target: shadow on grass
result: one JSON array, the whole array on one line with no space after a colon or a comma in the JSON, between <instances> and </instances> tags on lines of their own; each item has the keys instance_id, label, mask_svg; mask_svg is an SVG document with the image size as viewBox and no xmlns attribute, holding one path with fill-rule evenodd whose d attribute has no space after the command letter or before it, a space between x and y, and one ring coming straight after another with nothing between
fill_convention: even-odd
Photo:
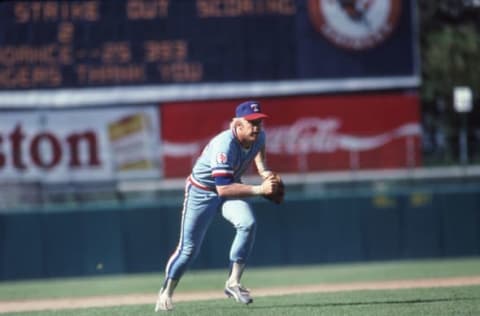
<instances>
[{"instance_id":1,"label":"shadow on grass","mask_svg":"<svg viewBox=\"0 0 480 316\"><path fill-rule=\"evenodd\" d=\"M408 304L422 304L431 303L450 302L471 301L480 300L480 297L458 297L456 298L448 298L426 299L404 300L396 300L374 301L361 302L323 303L314 304L310 303L302 304L292 304L264 306L256 306L254 305L248 307L254 309L266 309L277 308L316 307L327 307L350 306L380 305Z\"/></svg>"}]
</instances>

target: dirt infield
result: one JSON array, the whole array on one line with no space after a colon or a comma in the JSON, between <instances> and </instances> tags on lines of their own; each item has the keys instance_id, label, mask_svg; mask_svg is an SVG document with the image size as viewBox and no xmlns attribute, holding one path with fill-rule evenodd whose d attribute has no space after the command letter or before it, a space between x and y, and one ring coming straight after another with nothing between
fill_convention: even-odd
<instances>
[{"instance_id":1,"label":"dirt infield","mask_svg":"<svg viewBox=\"0 0 480 316\"><path fill-rule=\"evenodd\" d=\"M269 296L275 296L306 293L320 293L350 291L365 290L388 290L417 288L450 287L474 285L480 285L480 276L466 277L423 279L401 280L390 281L343 283L335 284L324 284L268 288L261 288L252 290L252 295L256 297ZM69 298L8 301L0 301L0 313L27 311L74 309L92 307L102 307L126 305L149 304L154 304L156 297L156 293L150 293L148 294L139 294ZM225 297L222 291L206 291L202 292L178 292L174 298L175 302L202 300L220 299Z\"/></svg>"}]
</instances>

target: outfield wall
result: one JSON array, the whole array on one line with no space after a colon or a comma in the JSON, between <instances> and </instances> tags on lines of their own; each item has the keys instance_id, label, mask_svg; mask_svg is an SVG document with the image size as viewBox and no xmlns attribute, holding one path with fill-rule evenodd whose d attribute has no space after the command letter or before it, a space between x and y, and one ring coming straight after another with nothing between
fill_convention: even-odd
<instances>
[{"instance_id":1,"label":"outfield wall","mask_svg":"<svg viewBox=\"0 0 480 316\"><path fill-rule=\"evenodd\" d=\"M253 200L258 220L257 240L251 260L250 266L323 263L480 255L480 196L477 192L461 192L433 193L426 191L391 194L369 194L353 196L288 199L285 204L278 206L259 200ZM0 214L0 280L16 279L162 271L165 263L177 242L180 213L179 206L134 206L118 208L86 210L82 209L59 212L13 213ZM227 222L219 215L211 226L200 254L192 268L221 268L227 266L229 241L233 236L233 231Z\"/></svg>"}]
</instances>

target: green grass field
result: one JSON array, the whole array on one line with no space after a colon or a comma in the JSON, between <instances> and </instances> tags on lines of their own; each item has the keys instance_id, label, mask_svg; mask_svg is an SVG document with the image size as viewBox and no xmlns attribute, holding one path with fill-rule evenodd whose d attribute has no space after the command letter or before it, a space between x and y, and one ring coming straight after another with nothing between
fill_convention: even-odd
<instances>
[{"instance_id":1,"label":"green grass field","mask_svg":"<svg viewBox=\"0 0 480 316\"><path fill-rule=\"evenodd\" d=\"M170 314L179 315L368 315L480 315L480 286L464 286L458 287L405 289L399 290L369 290L262 297L258 297L251 306L243 306L226 299L194 302L179 302ZM244 284L253 289L283 286L323 284L427 278L439 278L465 276L480 276L480 258L464 258L458 259L382 262L363 264L346 264L248 269L244 277ZM156 293L162 280L162 274L142 274L140 275L112 276L9 282L0 282L0 303L13 300L73 297L142 293ZM32 315L38 316L63 315L154 315L153 304L126 306L35 312L4 313L0 315L15 315L19 316ZM206 290L221 290L225 279L226 270L213 270L209 271L188 271L179 286L176 293Z\"/></svg>"}]
</instances>

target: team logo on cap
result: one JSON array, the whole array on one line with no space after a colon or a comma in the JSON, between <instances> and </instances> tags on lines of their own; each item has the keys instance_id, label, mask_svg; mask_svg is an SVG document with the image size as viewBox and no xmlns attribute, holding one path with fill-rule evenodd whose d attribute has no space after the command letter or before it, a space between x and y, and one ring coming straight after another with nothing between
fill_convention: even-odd
<instances>
[{"instance_id":1,"label":"team logo on cap","mask_svg":"<svg viewBox=\"0 0 480 316\"><path fill-rule=\"evenodd\" d=\"M227 157L226 153L222 152L218 153L217 154L217 158L216 156L217 163L222 164L228 163L227 162Z\"/></svg>"},{"instance_id":2,"label":"team logo on cap","mask_svg":"<svg viewBox=\"0 0 480 316\"><path fill-rule=\"evenodd\" d=\"M257 103L254 103L250 104L250 107L253 112L258 112L260 111L259 106Z\"/></svg>"},{"instance_id":3,"label":"team logo on cap","mask_svg":"<svg viewBox=\"0 0 480 316\"><path fill-rule=\"evenodd\" d=\"M308 8L310 19L315 29L319 32L331 42L340 47L353 50L361 50L371 48L376 46L390 36L397 25L401 9L401 0L308 0Z\"/></svg>"}]
</instances>

